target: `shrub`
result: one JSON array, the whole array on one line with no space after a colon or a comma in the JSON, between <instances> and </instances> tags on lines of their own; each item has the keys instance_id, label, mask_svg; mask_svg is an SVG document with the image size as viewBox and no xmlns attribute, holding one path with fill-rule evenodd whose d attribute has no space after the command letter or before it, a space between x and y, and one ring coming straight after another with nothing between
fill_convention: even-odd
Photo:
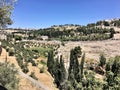
<instances>
[{"instance_id":1,"label":"shrub","mask_svg":"<svg viewBox=\"0 0 120 90\"><path fill-rule=\"evenodd\" d=\"M36 66L36 64L34 60L31 61L32 65L32 66Z\"/></svg>"},{"instance_id":2,"label":"shrub","mask_svg":"<svg viewBox=\"0 0 120 90\"><path fill-rule=\"evenodd\" d=\"M30 77L31 77L36 80L38 80L38 78L36 77L34 72L31 72Z\"/></svg>"},{"instance_id":3,"label":"shrub","mask_svg":"<svg viewBox=\"0 0 120 90\"><path fill-rule=\"evenodd\" d=\"M22 70L24 73L28 73L29 71L28 66L27 68L27 63L26 63L21 66Z\"/></svg>"},{"instance_id":4,"label":"shrub","mask_svg":"<svg viewBox=\"0 0 120 90\"><path fill-rule=\"evenodd\" d=\"M9 56L14 56L15 52L13 50L9 50Z\"/></svg>"},{"instance_id":5,"label":"shrub","mask_svg":"<svg viewBox=\"0 0 120 90\"><path fill-rule=\"evenodd\" d=\"M46 65L47 64L45 60L41 60L40 63L44 65Z\"/></svg>"},{"instance_id":6,"label":"shrub","mask_svg":"<svg viewBox=\"0 0 120 90\"><path fill-rule=\"evenodd\" d=\"M22 37L20 36L15 36L15 40L17 41L17 40L21 41L22 39Z\"/></svg>"},{"instance_id":7,"label":"shrub","mask_svg":"<svg viewBox=\"0 0 120 90\"><path fill-rule=\"evenodd\" d=\"M11 65L7 62L5 63L0 63L0 86L6 87L8 90L17 90L18 88L19 80L16 75L17 75L18 71L17 70L13 64ZM4 90L5 89L1 89L0 87L0 90Z\"/></svg>"},{"instance_id":8,"label":"shrub","mask_svg":"<svg viewBox=\"0 0 120 90\"><path fill-rule=\"evenodd\" d=\"M25 67L21 70L25 73L28 73L29 71L30 70L26 67Z\"/></svg>"},{"instance_id":9,"label":"shrub","mask_svg":"<svg viewBox=\"0 0 120 90\"><path fill-rule=\"evenodd\" d=\"M44 73L45 70L44 65L41 69L40 67L40 73Z\"/></svg>"},{"instance_id":10,"label":"shrub","mask_svg":"<svg viewBox=\"0 0 120 90\"><path fill-rule=\"evenodd\" d=\"M34 57L32 58L37 59L38 57L38 55L34 55Z\"/></svg>"},{"instance_id":11,"label":"shrub","mask_svg":"<svg viewBox=\"0 0 120 90\"><path fill-rule=\"evenodd\" d=\"M7 46L6 51L7 52L9 52L9 48Z\"/></svg>"}]
</instances>

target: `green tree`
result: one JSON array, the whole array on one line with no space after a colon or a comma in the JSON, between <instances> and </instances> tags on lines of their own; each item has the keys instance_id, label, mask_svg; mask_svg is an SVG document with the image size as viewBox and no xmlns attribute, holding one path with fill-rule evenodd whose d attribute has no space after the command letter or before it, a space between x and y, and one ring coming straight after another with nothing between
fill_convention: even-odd
<instances>
[{"instance_id":1,"label":"green tree","mask_svg":"<svg viewBox=\"0 0 120 90\"><path fill-rule=\"evenodd\" d=\"M99 65L102 67L106 64L106 59L104 55L102 53L100 56L99 62L100 61Z\"/></svg>"},{"instance_id":2,"label":"green tree","mask_svg":"<svg viewBox=\"0 0 120 90\"><path fill-rule=\"evenodd\" d=\"M53 77L53 71L55 62L54 64L54 56L53 51L51 51L48 53L48 57L47 64L48 70L51 74Z\"/></svg>"},{"instance_id":3,"label":"green tree","mask_svg":"<svg viewBox=\"0 0 120 90\"><path fill-rule=\"evenodd\" d=\"M115 33L115 32L114 28L111 28L110 31L110 38L113 38Z\"/></svg>"},{"instance_id":4,"label":"green tree","mask_svg":"<svg viewBox=\"0 0 120 90\"><path fill-rule=\"evenodd\" d=\"M30 77L31 77L36 80L38 80L38 78L36 77L34 72L31 72Z\"/></svg>"},{"instance_id":5,"label":"green tree","mask_svg":"<svg viewBox=\"0 0 120 90\"><path fill-rule=\"evenodd\" d=\"M75 47L75 48L71 50L70 55L70 64L68 73L69 73L68 77L70 80L71 75L70 77L71 73L73 73L74 77L77 82L80 82L81 79L80 70L78 58L79 54L80 56L82 52L81 53L81 49L78 45L78 47Z\"/></svg>"},{"instance_id":6,"label":"green tree","mask_svg":"<svg viewBox=\"0 0 120 90\"><path fill-rule=\"evenodd\" d=\"M66 70L64 65L64 61L62 57L62 54L60 57L60 67L61 71L60 69L61 73L61 82L63 82L66 78Z\"/></svg>"},{"instance_id":7,"label":"green tree","mask_svg":"<svg viewBox=\"0 0 120 90\"><path fill-rule=\"evenodd\" d=\"M76 80L78 77L77 76L79 73L79 64L77 54L75 49L73 50L71 50L70 59L69 73L70 76L70 73L73 73Z\"/></svg>"},{"instance_id":8,"label":"green tree","mask_svg":"<svg viewBox=\"0 0 120 90\"><path fill-rule=\"evenodd\" d=\"M112 86L114 82L114 73L110 71L108 71L107 74L107 81L109 86Z\"/></svg>"},{"instance_id":9,"label":"green tree","mask_svg":"<svg viewBox=\"0 0 120 90\"><path fill-rule=\"evenodd\" d=\"M105 21L103 21L103 25L105 26L109 26L110 25L109 22Z\"/></svg>"},{"instance_id":10,"label":"green tree","mask_svg":"<svg viewBox=\"0 0 120 90\"><path fill-rule=\"evenodd\" d=\"M83 71L85 59L85 53L84 53L81 59L81 64L80 65L81 71L81 75L83 75Z\"/></svg>"},{"instance_id":11,"label":"green tree","mask_svg":"<svg viewBox=\"0 0 120 90\"><path fill-rule=\"evenodd\" d=\"M112 71L116 77L119 73L120 75L120 56L116 56L112 66Z\"/></svg>"},{"instance_id":12,"label":"green tree","mask_svg":"<svg viewBox=\"0 0 120 90\"><path fill-rule=\"evenodd\" d=\"M14 5L15 0L0 0L0 29L4 28L8 25L11 25L12 24L11 15Z\"/></svg>"},{"instance_id":13,"label":"green tree","mask_svg":"<svg viewBox=\"0 0 120 90\"><path fill-rule=\"evenodd\" d=\"M17 90L18 88L19 79L16 77L17 73L17 70L13 64L11 66L10 64L6 62L7 63L0 63L0 85L2 85L2 86L7 88L9 90Z\"/></svg>"},{"instance_id":14,"label":"green tree","mask_svg":"<svg viewBox=\"0 0 120 90\"><path fill-rule=\"evenodd\" d=\"M106 62L106 69L105 67L106 71L110 71L111 69L111 65L109 61L107 64Z\"/></svg>"}]
</instances>

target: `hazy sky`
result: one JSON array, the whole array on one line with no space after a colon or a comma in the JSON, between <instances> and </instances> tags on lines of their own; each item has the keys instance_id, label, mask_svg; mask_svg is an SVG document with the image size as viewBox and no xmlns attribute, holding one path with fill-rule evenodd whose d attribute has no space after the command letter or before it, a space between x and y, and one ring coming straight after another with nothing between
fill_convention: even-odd
<instances>
[{"instance_id":1,"label":"hazy sky","mask_svg":"<svg viewBox=\"0 0 120 90\"><path fill-rule=\"evenodd\" d=\"M91 22L95 22L98 20L108 19L115 18L119 18L120 16L120 0L18 0L18 1L15 6L15 8L13 12L12 18L14 22L14 24L9 27L33 28L41 28L48 27L52 25L69 24L75 24L86 25L86 24Z\"/></svg>"}]
</instances>

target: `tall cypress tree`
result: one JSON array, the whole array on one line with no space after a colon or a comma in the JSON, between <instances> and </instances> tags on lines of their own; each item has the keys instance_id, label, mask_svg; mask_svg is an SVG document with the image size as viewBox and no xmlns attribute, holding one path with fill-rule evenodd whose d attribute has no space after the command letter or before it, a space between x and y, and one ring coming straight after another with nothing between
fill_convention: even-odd
<instances>
[{"instance_id":1,"label":"tall cypress tree","mask_svg":"<svg viewBox=\"0 0 120 90\"><path fill-rule=\"evenodd\" d=\"M58 58L57 58L54 63L53 74L55 84L56 82L57 88L59 88L60 84L61 77L60 64Z\"/></svg>"},{"instance_id":2,"label":"tall cypress tree","mask_svg":"<svg viewBox=\"0 0 120 90\"><path fill-rule=\"evenodd\" d=\"M60 85L59 89L62 90L65 88L66 88L65 82L67 78L66 77L66 73L67 75L66 70L64 65L64 61L61 54L60 59L60 71L61 75L60 80Z\"/></svg>"},{"instance_id":3,"label":"tall cypress tree","mask_svg":"<svg viewBox=\"0 0 120 90\"><path fill-rule=\"evenodd\" d=\"M100 62L99 64L102 68L106 63L106 59L104 55L102 53L100 56L100 60L99 58Z\"/></svg>"},{"instance_id":4,"label":"tall cypress tree","mask_svg":"<svg viewBox=\"0 0 120 90\"><path fill-rule=\"evenodd\" d=\"M120 75L120 56L116 56L112 66L112 71L116 77L119 73Z\"/></svg>"},{"instance_id":5,"label":"tall cypress tree","mask_svg":"<svg viewBox=\"0 0 120 90\"><path fill-rule=\"evenodd\" d=\"M83 71L85 59L85 53L84 53L81 59L81 65L80 63L81 67L80 65L81 71L81 75L83 75Z\"/></svg>"},{"instance_id":6,"label":"tall cypress tree","mask_svg":"<svg viewBox=\"0 0 120 90\"><path fill-rule=\"evenodd\" d=\"M70 63L69 70L69 74L70 76L72 72L73 74L75 79L78 83L80 80L80 76L79 78L80 74L80 71L78 58L78 54L81 54L81 49L78 45L78 47L75 47L75 48L71 50L70 55ZM70 78L70 77L71 76L67 77Z\"/></svg>"},{"instance_id":7,"label":"tall cypress tree","mask_svg":"<svg viewBox=\"0 0 120 90\"><path fill-rule=\"evenodd\" d=\"M66 78L66 70L64 65L64 61L62 57L62 54L60 57L60 67L62 76L61 77L61 82L63 82Z\"/></svg>"},{"instance_id":8,"label":"tall cypress tree","mask_svg":"<svg viewBox=\"0 0 120 90\"><path fill-rule=\"evenodd\" d=\"M47 64L48 70L53 77L53 75L54 63L54 58L53 51L51 51L48 53L48 57Z\"/></svg>"},{"instance_id":9,"label":"tall cypress tree","mask_svg":"<svg viewBox=\"0 0 120 90\"><path fill-rule=\"evenodd\" d=\"M74 57L73 52L73 48L70 52L70 62L69 69L69 73L70 75L71 71L73 71L74 62L74 58L73 55Z\"/></svg>"}]
</instances>

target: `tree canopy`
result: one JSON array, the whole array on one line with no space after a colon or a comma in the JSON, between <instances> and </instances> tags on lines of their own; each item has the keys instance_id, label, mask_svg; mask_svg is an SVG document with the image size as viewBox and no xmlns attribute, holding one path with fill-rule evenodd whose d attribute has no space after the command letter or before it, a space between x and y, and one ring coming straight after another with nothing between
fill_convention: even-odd
<instances>
[{"instance_id":1,"label":"tree canopy","mask_svg":"<svg viewBox=\"0 0 120 90\"><path fill-rule=\"evenodd\" d=\"M11 15L14 5L15 0L0 0L0 29L2 29L6 27L7 25L11 25L12 23Z\"/></svg>"},{"instance_id":2,"label":"tree canopy","mask_svg":"<svg viewBox=\"0 0 120 90\"><path fill-rule=\"evenodd\" d=\"M6 62L7 63L0 63L0 85L7 88L9 90L14 90L18 89L18 86L19 80L16 75L17 75L17 70L14 65L10 65L10 64ZM1 89L0 88L0 90L1 90Z\"/></svg>"}]
</instances>

